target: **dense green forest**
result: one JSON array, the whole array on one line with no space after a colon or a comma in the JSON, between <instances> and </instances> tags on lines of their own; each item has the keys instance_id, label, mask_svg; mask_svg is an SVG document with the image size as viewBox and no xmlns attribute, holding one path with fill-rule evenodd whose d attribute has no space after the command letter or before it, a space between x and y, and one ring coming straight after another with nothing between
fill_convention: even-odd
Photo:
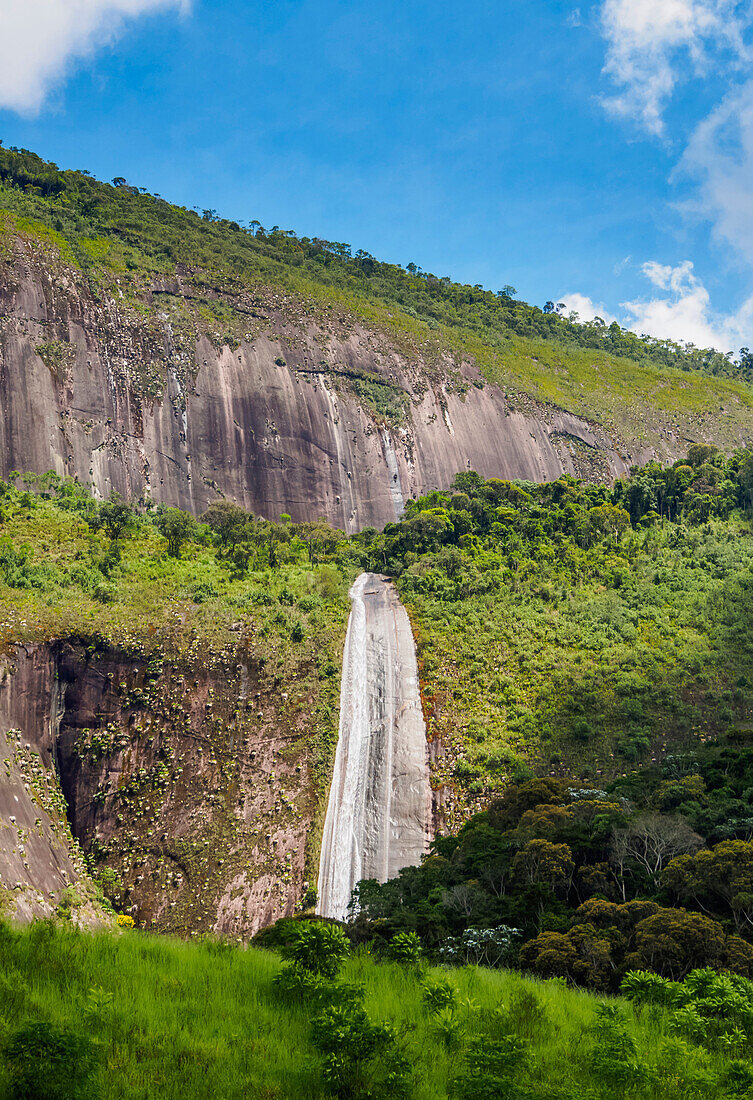
<instances>
[{"instance_id":1,"label":"dense green forest","mask_svg":"<svg viewBox=\"0 0 753 1100\"><path fill-rule=\"evenodd\" d=\"M438 962L513 965L542 977L556 977L603 991L615 991L629 970L649 970L671 980L680 980L697 967L723 968L753 978L753 750L750 733L699 744L693 751L668 755L661 763L624 774L601 789L585 786L581 780L540 777L514 783L452 836L437 837L421 867L403 869L398 878L380 886L374 881L362 881L354 896L354 937L360 942L388 943L396 934L416 933L428 954Z\"/></svg>"},{"instance_id":2,"label":"dense green forest","mask_svg":"<svg viewBox=\"0 0 753 1100\"><path fill-rule=\"evenodd\" d=\"M378 535L364 531L371 566L393 574L415 625L430 734L448 749L454 772L438 771L482 800L514 773L516 756L533 757L548 770L598 782L637 761L657 759L678 745L751 718L753 657L749 616L753 543L750 538L752 455L744 450L727 460L713 448L699 447L667 469L652 463L610 488L577 483L566 477L547 485L484 481L469 472L459 475L453 492L435 494L408 505L405 519Z\"/></svg>"},{"instance_id":3,"label":"dense green forest","mask_svg":"<svg viewBox=\"0 0 753 1100\"><path fill-rule=\"evenodd\" d=\"M444 326L474 335L501 349L510 336L549 341L667 367L753 380L753 356L746 347L735 355L635 334L614 323L608 326L599 319L580 324L575 315L565 316L561 304L549 301L540 308L517 300L511 285L496 291L455 283L448 277L424 272L413 262L404 266L382 262L362 250L353 251L349 244L304 237L279 227L265 228L254 220L244 225L218 217L214 210L197 211L175 206L119 177L106 185L83 171L64 171L26 150L0 148L0 206L22 217L37 219L53 233L66 256L95 277L100 264L124 275L152 269L167 271L180 264L305 291L328 287L345 295L345 300L368 300L399 308L406 318L418 319L432 329Z\"/></svg>"}]
</instances>

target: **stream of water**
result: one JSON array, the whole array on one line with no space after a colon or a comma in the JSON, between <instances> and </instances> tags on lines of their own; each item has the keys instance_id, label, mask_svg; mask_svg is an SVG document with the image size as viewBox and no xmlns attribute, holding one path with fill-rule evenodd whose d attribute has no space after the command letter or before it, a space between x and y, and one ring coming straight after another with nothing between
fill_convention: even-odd
<instances>
[{"instance_id":1,"label":"stream of water","mask_svg":"<svg viewBox=\"0 0 753 1100\"><path fill-rule=\"evenodd\" d=\"M350 591L352 604L345 645L341 690L339 736L322 843L318 887L318 913L343 920L347 913L353 887L360 879L374 878L382 882L396 875L400 868L418 863L427 846L431 827L431 801L425 731L420 696L414 641L408 617L392 584L376 574L364 573L359 576Z\"/></svg>"}]
</instances>

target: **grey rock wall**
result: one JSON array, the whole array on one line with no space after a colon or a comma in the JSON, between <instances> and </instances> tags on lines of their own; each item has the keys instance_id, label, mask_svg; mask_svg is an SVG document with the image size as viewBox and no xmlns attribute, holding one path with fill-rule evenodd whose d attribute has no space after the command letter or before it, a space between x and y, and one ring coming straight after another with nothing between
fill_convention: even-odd
<instances>
[{"instance_id":1,"label":"grey rock wall","mask_svg":"<svg viewBox=\"0 0 753 1100\"><path fill-rule=\"evenodd\" d=\"M270 519L287 512L296 520L322 517L350 531L395 520L406 498L448 485L457 471L471 468L486 476L548 479L566 471L610 479L641 454L619 455L603 431L568 413L535 407L516 409L497 386L481 384L476 367L405 358L385 337L352 325L294 312L292 305L266 300L255 306L253 328L235 349L212 340L199 327L174 323L192 304L193 285L187 277L150 288L142 312L112 298L94 299L81 277L18 240L13 262L0 279L0 476L15 470L76 476L104 497L114 490L129 498L148 497L200 513L213 501L225 496ZM381 425L348 384L348 375L365 373L406 394L405 414L399 421ZM65 354L56 365L42 349L53 344Z\"/></svg>"},{"instance_id":2,"label":"grey rock wall","mask_svg":"<svg viewBox=\"0 0 753 1100\"><path fill-rule=\"evenodd\" d=\"M81 853L86 852L98 870L106 868L117 877L115 904L143 927L179 934L214 932L245 940L280 916L291 915L306 889L306 849L309 830L318 805L308 753L310 710L262 679L252 664L207 667L205 662L169 664L106 649L93 652L77 642L18 647L0 666L0 907L20 920L52 914L72 885L84 904L77 907L77 919L90 925L102 919Z\"/></svg>"}]
</instances>

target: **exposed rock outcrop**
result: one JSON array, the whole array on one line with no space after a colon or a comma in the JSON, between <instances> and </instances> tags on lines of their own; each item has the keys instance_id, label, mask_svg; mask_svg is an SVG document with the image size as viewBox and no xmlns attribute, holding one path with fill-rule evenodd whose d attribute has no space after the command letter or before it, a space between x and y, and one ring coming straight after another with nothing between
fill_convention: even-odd
<instances>
[{"instance_id":1,"label":"exposed rock outcrop","mask_svg":"<svg viewBox=\"0 0 753 1100\"><path fill-rule=\"evenodd\" d=\"M549 479L565 471L609 480L644 455L639 447L619 449L605 431L567 412L509 398L499 387L483 383L473 363L452 361L430 347L409 354L383 334L369 331L318 305L309 309L272 291L226 291L187 271L144 288L142 304L104 294L96 299L84 277L39 242L19 235L0 273L0 475L15 469L74 475L106 497L113 489L130 498L148 497L199 513L223 495L270 519L286 511L296 520L323 517L349 531L394 520L406 498L449 484L457 470L472 468L485 476ZM229 303L239 335L214 334L202 319L202 303Z\"/></svg>"},{"instance_id":2,"label":"exposed rock outcrop","mask_svg":"<svg viewBox=\"0 0 753 1100\"><path fill-rule=\"evenodd\" d=\"M71 884L85 897L92 887L78 845L89 854L120 909L133 915L139 925L181 934L211 931L242 939L291 911L304 892L306 843L316 805L311 769L310 701L280 692L249 661L233 667L205 667L201 661L174 664L74 643L20 647L4 666L0 689L0 735L9 732L1 794L0 881L7 907L22 919L52 913Z\"/></svg>"}]
</instances>

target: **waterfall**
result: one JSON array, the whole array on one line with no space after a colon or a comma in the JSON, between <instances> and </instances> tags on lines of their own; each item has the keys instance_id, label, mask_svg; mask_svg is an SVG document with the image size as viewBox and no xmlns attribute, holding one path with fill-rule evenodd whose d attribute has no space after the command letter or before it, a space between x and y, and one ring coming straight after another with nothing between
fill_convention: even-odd
<instances>
[{"instance_id":1,"label":"waterfall","mask_svg":"<svg viewBox=\"0 0 753 1100\"><path fill-rule=\"evenodd\" d=\"M341 691L339 736L323 836L318 883L319 914L344 920L353 888L360 879L375 878L382 882L396 875L400 868L418 863L427 846L431 826L430 797L426 739L421 704L414 642L408 617L392 584L376 574L363 573L350 590L352 604L345 645Z\"/></svg>"}]
</instances>

